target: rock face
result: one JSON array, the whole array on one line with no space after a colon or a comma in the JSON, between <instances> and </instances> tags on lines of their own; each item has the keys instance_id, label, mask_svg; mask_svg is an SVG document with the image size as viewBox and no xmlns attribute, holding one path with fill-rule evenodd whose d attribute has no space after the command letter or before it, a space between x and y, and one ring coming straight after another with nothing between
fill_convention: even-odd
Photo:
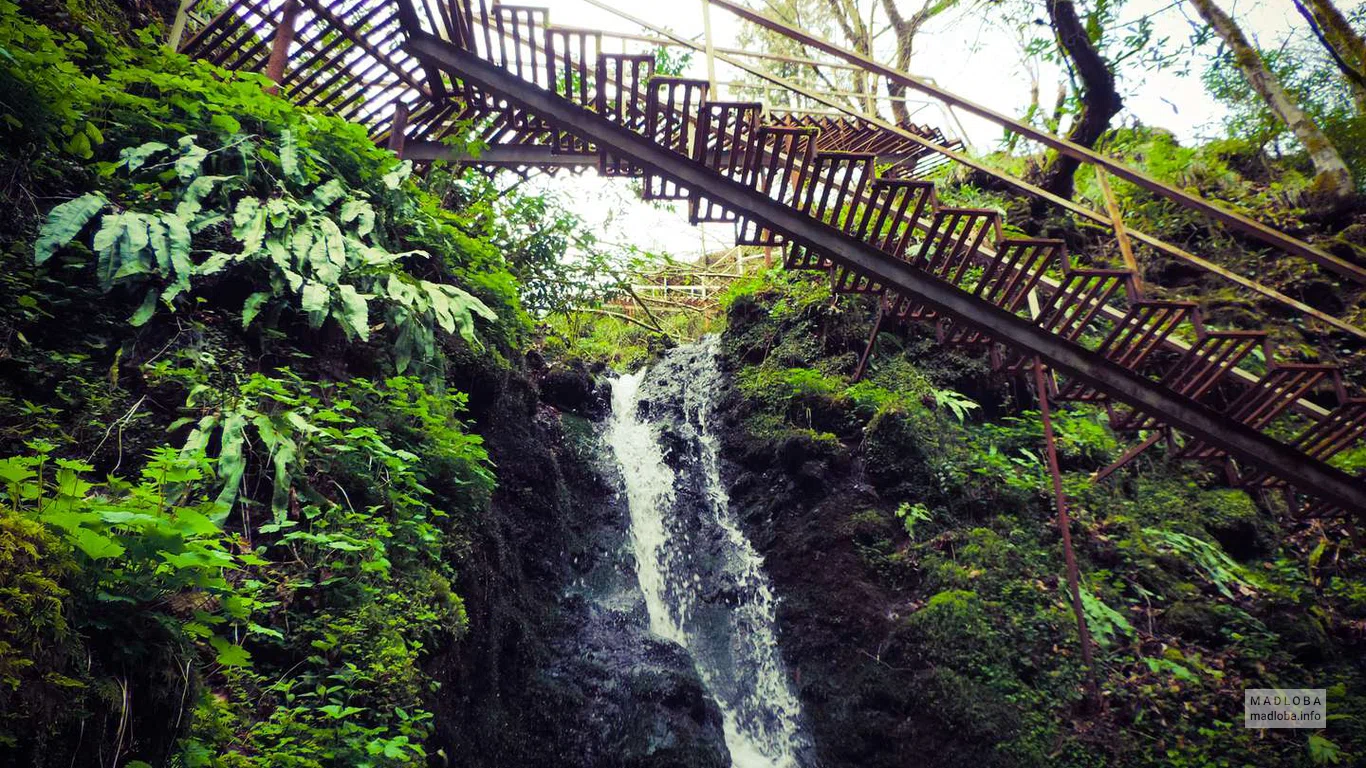
<instances>
[{"instance_id":1,"label":"rock face","mask_svg":"<svg viewBox=\"0 0 1366 768\"><path fill-rule=\"evenodd\" d=\"M448 764L492 768L550 765L572 768L720 768L729 764L719 712L706 695L689 658L680 647L652 636L628 547L628 513L599 435L606 404L586 370L550 369L537 384L517 376L468 388L485 396L470 398L498 473L498 489L486 519L472 522L479 534L469 545L459 589L466 601L471 629L465 640L434 655L430 667L442 686L433 696L438 728L432 751L440 748Z\"/></svg>"},{"instance_id":2,"label":"rock face","mask_svg":"<svg viewBox=\"0 0 1366 768\"><path fill-rule=\"evenodd\" d=\"M855 513L880 506L884 496L918 494L931 480L928 462L916 452L915 436L877 433L907 426L872 424L857 455L800 431L776 440L756 438L747 424L755 409L754 402L736 387L733 374L748 363L741 338L747 327L746 318L733 312L721 362L726 369L715 426L721 449L730 503L746 534L764 558L778 601L779 642L798 693L814 747L816 764L826 768L900 768L910 765L983 767L1007 764L994 747L1004 736L992 729L1012 727L1014 713L981 705L972 711L925 705L930 702L986 700L974 694L972 682L920 662L905 618L916 609L871 568L859 550L861 539L887 538L900 527L895 519L871 517L851 528ZM868 466L876 458L876 471Z\"/></svg>"}]
</instances>

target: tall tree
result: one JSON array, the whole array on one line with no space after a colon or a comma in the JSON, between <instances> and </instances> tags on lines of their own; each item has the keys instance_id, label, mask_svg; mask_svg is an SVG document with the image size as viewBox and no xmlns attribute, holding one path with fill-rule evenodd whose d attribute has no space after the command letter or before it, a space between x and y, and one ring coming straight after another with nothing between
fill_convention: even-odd
<instances>
[{"instance_id":1,"label":"tall tree","mask_svg":"<svg viewBox=\"0 0 1366 768\"><path fill-rule=\"evenodd\" d=\"M855 0L825 0L831 16L839 25L849 43L856 52L868 57L872 57L874 35L870 23L865 23ZM875 113L877 108L867 72L861 69L853 71L854 88L863 102L864 111Z\"/></svg>"},{"instance_id":2,"label":"tall tree","mask_svg":"<svg viewBox=\"0 0 1366 768\"><path fill-rule=\"evenodd\" d=\"M1102 56L1099 49L1099 25L1084 25L1072 0L1046 0L1048 15L1059 45L1066 56L1079 91L1080 107L1068 136L1069 140L1086 147L1093 147L1108 128L1112 119L1123 107L1111 66ZM1057 153L1042 171L1041 186L1054 194L1070 199L1074 191L1074 175L1080 162L1068 155Z\"/></svg>"},{"instance_id":3,"label":"tall tree","mask_svg":"<svg viewBox=\"0 0 1366 768\"><path fill-rule=\"evenodd\" d=\"M882 6L888 18L895 37L894 67L903 72L910 72L915 38L927 22L957 5L958 0L925 0L920 9L908 17L901 12L895 0L882 0ZM911 116L904 100L907 89L904 84L888 81L887 86L891 110L897 123L909 122Z\"/></svg>"},{"instance_id":4,"label":"tall tree","mask_svg":"<svg viewBox=\"0 0 1366 768\"><path fill-rule=\"evenodd\" d=\"M1316 37L1328 51L1349 85L1358 114L1366 115L1366 39L1352 27L1346 16L1329 0L1294 0L1296 7L1308 22Z\"/></svg>"},{"instance_id":5,"label":"tall tree","mask_svg":"<svg viewBox=\"0 0 1366 768\"><path fill-rule=\"evenodd\" d=\"M1291 131L1307 151L1316 173L1311 204L1321 209L1331 210L1349 202L1355 194L1350 172L1336 148L1323 132L1289 95L1278 78L1270 71L1261 55L1249 41L1237 23L1212 0L1189 0L1197 12L1229 48L1236 65L1248 83L1273 112Z\"/></svg>"},{"instance_id":6,"label":"tall tree","mask_svg":"<svg viewBox=\"0 0 1366 768\"><path fill-rule=\"evenodd\" d=\"M888 54L898 70L909 71L916 38L930 20L960 5L961 0L919 0L921 6L910 14L902 7L908 4L903 0L762 0L766 11L777 18L852 49L865 56L880 59ZM884 81L887 98L880 98L881 80L858 68L830 67L767 62L763 66L826 95L837 91L847 95L834 97L851 108L886 117L885 105L890 103L890 113L895 121L909 121L910 115L904 101L906 86ZM742 44L764 52L811 59L815 53L789 38L762 30L747 30L741 40ZM894 45L890 50L884 41L889 31Z\"/></svg>"}]
</instances>

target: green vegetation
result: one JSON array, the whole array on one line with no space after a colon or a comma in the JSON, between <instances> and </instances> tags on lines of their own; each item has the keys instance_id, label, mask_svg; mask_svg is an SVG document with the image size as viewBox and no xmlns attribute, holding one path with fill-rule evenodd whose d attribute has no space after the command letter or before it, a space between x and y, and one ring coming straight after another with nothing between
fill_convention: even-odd
<instances>
[{"instance_id":1,"label":"green vegetation","mask_svg":"<svg viewBox=\"0 0 1366 768\"><path fill-rule=\"evenodd\" d=\"M264 79L175 56L101 0L71 0L54 9L0 0L0 187L11 214L0 219L0 763L289 768L462 764L432 747L444 696L429 663L479 626L458 584L539 532L493 530L490 508L500 472L526 497L565 489L544 467L495 467L483 440L489 401L519 384L521 354L530 348L564 366L566 401L594 394L587 370L635 370L675 343L724 326L726 459L738 465L735 487L780 586L783 628L814 727L855 756L892 737L932 744L961 764L1079 766L1350 765L1366 756L1366 677L1360 663L1366 614L1366 560L1338 523L1292 521L1275 499L1253 499L1154 451L1102 485L1089 479L1123 450L1097 407L1074 406L1053 414L1082 577L1081 607L1097 646L1100 708L1084 709L1087 680L1066 583L1038 413L977 354L943 349L924 328L883 332L867 375L852 381L876 298L833 295L826 280L772 269L738 279L720 300L723 322L707 311L620 313L624 269L555 201L437 164L420 178L356 127L267 94ZM1154 174L1355 258L1362 256L1361 223L1314 220L1303 198L1312 170L1295 148L1269 161L1263 148L1288 141L1260 104L1244 99L1226 67L1206 76L1212 93L1235 106L1231 137L1192 149L1144 126L1108 131L1098 146ZM1361 322L1366 301L1310 268L1254 249L1128 184L1114 183L1128 222ZM1316 330L1148 253L1145 269L1182 286L1153 296L1195 296L1221 328L1272 325L1286 359L1360 360L1361 348L1327 344ZM1043 215L973 173L943 171L942 200L1008 212L1010 233L1060 236L1101 263L1119 257L1096 229ZM1243 687L1327 687L1332 720L1325 732L1255 732L1240 727ZM1346 154L1361 184L1362 116L1334 97L1322 67L1297 69L1290 60L1271 62ZM512 610L490 644L514 666L538 603ZM991 160L1025 176L1039 159L1002 152ZM1099 206L1100 185L1082 170L1075 193ZM548 587L533 572L486 584ZM1347 470L1366 467L1366 447L1338 458ZM688 62L659 50L660 70L681 72ZM536 420L534 392L519 401Z\"/></svg>"},{"instance_id":2,"label":"green vegetation","mask_svg":"<svg viewBox=\"0 0 1366 768\"><path fill-rule=\"evenodd\" d=\"M1353 660L1357 623L1366 607L1359 585L1366 560L1324 526L1283 523L1284 511L1266 507L1158 456L1141 460L1138 473L1095 485L1088 475L1117 457L1121 447L1097 410L1074 406L1053 415L1082 573L1082 605L1097 646L1101 710L1083 711L1086 672L1080 661L1037 413L1010 403L1011 391L994 386L976 358L935 346L929 328L883 333L867 379L851 386L847 380L870 317L859 299L831 302L817 281L771 273L754 278L731 294L725 352L736 372L737 396L731 403L745 424L735 449L742 456L775 456L800 477L821 477L803 496L780 500L787 520L804 528L836 520L836 542L804 556L828 558L831 546L852 547L863 569L842 573L852 593L885 597L862 610L901 612L875 658L853 656L847 667L821 666L824 675L858 675L851 669L869 665L883 699L845 691L814 718L846 708L886 708L890 690L912 690L914 704L900 717L929 721L929 732L954 734L943 748L987 744L983 759L999 765L1346 765L1366 750L1361 672ZM1260 734L1242 727L1242 688L1309 685L1329 688L1330 727L1313 738L1287 731ZM857 610L834 598L806 624L793 618L799 634L828 621L857 622ZM859 499L860 506L839 515L848 498ZM799 657L803 666L834 663Z\"/></svg>"},{"instance_id":3,"label":"green vegetation","mask_svg":"<svg viewBox=\"0 0 1366 768\"><path fill-rule=\"evenodd\" d=\"M487 505L495 478L481 441L465 423L467 398L448 383L506 367L505 356L527 339L531 323L518 297L527 264L555 259L555 249L537 241L535 254L501 246L481 226L486 196L455 207L418 187L408 167L374 145L360 127L301 110L263 92L263 80L167 53L150 30L127 42L74 6L60 30L39 24L7 0L0 1L0 93L7 198L17 213L0 226L0 709L0 753L20 764L57 765L97 753L119 765L253 766L412 765L427 761L435 683L421 666L426 652L462 637L468 621L454 583L476 518Z\"/></svg>"}]
</instances>

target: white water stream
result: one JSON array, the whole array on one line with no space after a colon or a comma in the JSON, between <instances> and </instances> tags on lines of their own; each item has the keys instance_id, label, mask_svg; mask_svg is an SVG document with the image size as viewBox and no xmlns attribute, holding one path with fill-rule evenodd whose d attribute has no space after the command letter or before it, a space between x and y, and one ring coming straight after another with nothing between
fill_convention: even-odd
<instances>
[{"instance_id":1,"label":"white water stream","mask_svg":"<svg viewBox=\"0 0 1366 768\"><path fill-rule=\"evenodd\" d=\"M613 383L613 414L606 437L622 472L630 511L630 528L638 575L653 632L682 646L691 656L705 688L722 712L725 738L735 768L801 768L807 744L802 732L800 708L781 660L774 631L775 600L760 557L738 527L720 480L716 440L706 423L719 382L714 340L676 350L652 370L620 377ZM668 463L660 436L669 428L670 459Z\"/></svg>"}]
</instances>

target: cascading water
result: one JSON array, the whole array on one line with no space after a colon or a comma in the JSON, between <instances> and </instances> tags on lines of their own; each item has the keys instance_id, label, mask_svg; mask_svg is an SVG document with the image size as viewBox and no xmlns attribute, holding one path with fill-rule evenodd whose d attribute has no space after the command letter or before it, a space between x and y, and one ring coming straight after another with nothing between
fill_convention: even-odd
<instances>
[{"instance_id":1,"label":"cascading water","mask_svg":"<svg viewBox=\"0 0 1366 768\"><path fill-rule=\"evenodd\" d=\"M761 558L737 526L720 479L716 439L707 426L718 381L715 338L675 350L652 369L618 378L613 385L613 414L606 438L622 471L630 513L630 528L640 585L644 594L652 632L681 645L690 654L705 688L723 714L725 741L735 768L801 768L808 745L802 733L800 708L779 655L774 628L775 601Z\"/></svg>"}]
</instances>

